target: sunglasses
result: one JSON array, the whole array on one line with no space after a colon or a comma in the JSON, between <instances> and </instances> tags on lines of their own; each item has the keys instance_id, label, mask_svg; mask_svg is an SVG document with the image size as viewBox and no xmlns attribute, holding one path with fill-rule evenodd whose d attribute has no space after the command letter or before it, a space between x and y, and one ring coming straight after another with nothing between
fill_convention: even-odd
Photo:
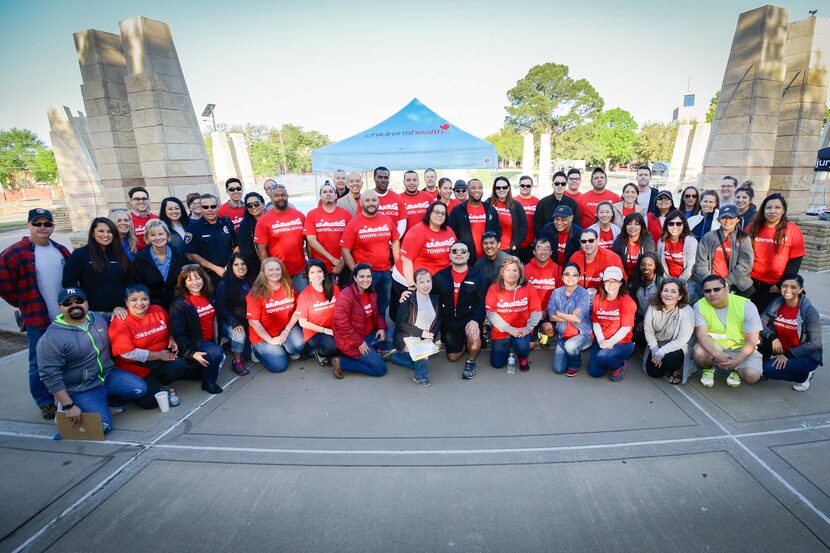
<instances>
[{"instance_id":1,"label":"sunglasses","mask_svg":"<svg viewBox=\"0 0 830 553\"><path fill-rule=\"evenodd\" d=\"M242 191L242 188L240 187L230 187L232 188L227 188L227 191L230 192L237 192Z\"/></svg>"},{"instance_id":2,"label":"sunglasses","mask_svg":"<svg viewBox=\"0 0 830 553\"><path fill-rule=\"evenodd\" d=\"M707 289L703 289L703 293L706 294L718 293L722 291L724 288L723 286L718 286L720 287L715 287Z\"/></svg>"},{"instance_id":3,"label":"sunglasses","mask_svg":"<svg viewBox=\"0 0 830 553\"><path fill-rule=\"evenodd\" d=\"M588 244L593 243L597 240L594 238L590 238L592 239L580 239L580 242L583 244Z\"/></svg>"},{"instance_id":4,"label":"sunglasses","mask_svg":"<svg viewBox=\"0 0 830 553\"><path fill-rule=\"evenodd\" d=\"M699 196L696 194L686 194L685 193L684 198L689 199L695 199Z\"/></svg>"},{"instance_id":5,"label":"sunglasses","mask_svg":"<svg viewBox=\"0 0 830 553\"><path fill-rule=\"evenodd\" d=\"M149 199L149 197L134 197L130 199L138 202L148 201Z\"/></svg>"},{"instance_id":6,"label":"sunglasses","mask_svg":"<svg viewBox=\"0 0 830 553\"><path fill-rule=\"evenodd\" d=\"M258 201L254 202L248 203L246 205L247 208L254 208L258 207L262 205L262 203Z\"/></svg>"},{"instance_id":7,"label":"sunglasses","mask_svg":"<svg viewBox=\"0 0 830 553\"><path fill-rule=\"evenodd\" d=\"M212 204L210 205L205 205L201 206L203 210L207 209L211 210L216 209L218 208L218 204Z\"/></svg>"},{"instance_id":8,"label":"sunglasses","mask_svg":"<svg viewBox=\"0 0 830 553\"><path fill-rule=\"evenodd\" d=\"M554 183L553 181L553 186L559 187L563 187L566 186L567 182L561 182L555 181Z\"/></svg>"},{"instance_id":9,"label":"sunglasses","mask_svg":"<svg viewBox=\"0 0 830 553\"><path fill-rule=\"evenodd\" d=\"M69 307L73 305L82 305L87 302L86 301L85 299L82 299L78 297L73 298L69 298L60 304L64 307Z\"/></svg>"},{"instance_id":10,"label":"sunglasses","mask_svg":"<svg viewBox=\"0 0 830 553\"><path fill-rule=\"evenodd\" d=\"M671 198L666 196L660 196L656 198L656 201L671 201Z\"/></svg>"},{"instance_id":11,"label":"sunglasses","mask_svg":"<svg viewBox=\"0 0 830 553\"><path fill-rule=\"evenodd\" d=\"M54 225L54 223L49 221L45 222L37 221L35 221L30 223L32 226L37 227L41 227L52 228Z\"/></svg>"},{"instance_id":12,"label":"sunglasses","mask_svg":"<svg viewBox=\"0 0 830 553\"><path fill-rule=\"evenodd\" d=\"M453 192L458 193L466 193L467 191L467 189L464 189L457 188L453 189Z\"/></svg>"},{"instance_id":13,"label":"sunglasses","mask_svg":"<svg viewBox=\"0 0 830 553\"><path fill-rule=\"evenodd\" d=\"M496 186L495 189L498 190L506 190L510 187L508 186Z\"/></svg>"},{"instance_id":14,"label":"sunglasses","mask_svg":"<svg viewBox=\"0 0 830 553\"><path fill-rule=\"evenodd\" d=\"M672 221L667 223L667 225L671 227L681 227L683 226L683 222L681 221Z\"/></svg>"},{"instance_id":15,"label":"sunglasses","mask_svg":"<svg viewBox=\"0 0 830 553\"><path fill-rule=\"evenodd\" d=\"M520 184L520 188L532 188L532 185L524 184Z\"/></svg>"},{"instance_id":16,"label":"sunglasses","mask_svg":"<svg viewBox=\"0 0 830 553\"><path fill-rule=\"evenodd\" d=\"M468 252L468 250L464 249L452 249L449 251L453 254L467 254Z\"/></svg>"}]
</instances>

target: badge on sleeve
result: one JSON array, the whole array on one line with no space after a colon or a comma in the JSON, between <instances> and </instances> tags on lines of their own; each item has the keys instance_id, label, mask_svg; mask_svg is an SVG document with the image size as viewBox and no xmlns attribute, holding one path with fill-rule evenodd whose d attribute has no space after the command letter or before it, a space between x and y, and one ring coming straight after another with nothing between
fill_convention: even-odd
<instances>
[{"instance_id":1,"label":"badge on sleeve","mask_svg":"<svg viewBox=\"0 0 830 553\"><path fill-rule=\"evenodd\" d=\"M192 240L193 236L191 232L187 232L185 233L184 242L185 244L189 244Z\"/></svg>"}]
</instances>

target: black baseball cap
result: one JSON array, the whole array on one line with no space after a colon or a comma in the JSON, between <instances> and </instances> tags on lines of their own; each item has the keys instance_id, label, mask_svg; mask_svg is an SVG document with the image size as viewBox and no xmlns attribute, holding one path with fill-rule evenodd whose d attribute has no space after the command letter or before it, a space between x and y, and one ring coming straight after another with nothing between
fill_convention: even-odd
<instances>
[{"instance_id":1,"label":"black baseball cap","mask_svg":"<svg viewBox=\"0 0 830 553\"><path fill-rule=\"evenodd\" d=\"M35 208L28 211L28 222L31 222L39 218L45 218L50 221L54 221L51 211L41 208Z\"/></svg>"},{"instance_id":2,"label":"black baseball cap","mask_svg":"<svg viewBox=\"0 0 830 553\"><path fill-rule=\"evenodd\" d=\"M69 298L73 297L77 297L84 300L87 300L87 297L85 293L81 288L75 287L68 287L70 288L65 288L60 291L57 298L59 304L64 302Z\"/></svg>"},{"instance_id":3,"label":"black baseball cap","mask_svg":"<svg viewBox=\"0 0 830 553\"><path fill-rule=\"evenodd\" d=\"M555 210L552 217L569 217L573 215L573 211L569 206L565 205L559 205Z\"/></svg>"}]
</instances>

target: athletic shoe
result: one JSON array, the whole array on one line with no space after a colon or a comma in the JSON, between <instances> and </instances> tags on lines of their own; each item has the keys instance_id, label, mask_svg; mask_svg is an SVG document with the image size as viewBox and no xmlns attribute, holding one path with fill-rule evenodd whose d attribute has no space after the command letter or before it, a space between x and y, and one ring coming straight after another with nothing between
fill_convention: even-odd
<instances>
[{"instance_id":1,"label":"athletic shoe","mask_svg":"<svg viewBox=\"0 0 830 553\"><path fill-rule=\"evenodd\" d=\"M321 355L317 350L314 350L313 353L318 362L319 365L323 367L327 367L331 366L331 362L329 358Z\"/></svg>"},{"instance_id":2,"label":"athletic shoe","mask_svg":"<svg viewBox=\"0 0 830 553\"><path fill-rule=\"evenodd\" d=\"M792 385L792 389L799 392L804 392L808 390L815 371L811 371L808 375L807 379L801 383L796 383Z\"/></svg>"},{"instance_id":3,"label":"athletic shoe","mask_svg":"<svg viewBox=\"0 0 830 553\"><path fill-rule=\"evenodd\" d=\"M57 408L53 403L42 406L41 409L42 418L46 420L54 420L56 415Z\"/></svg>"},{"instance_id":4,"label":"athletic shoe","mask_svg":"<svg viewBox=\"0 0 830 553\"><path fill-rule=\"evenodd\" d=\"M425 388L430 386L431 384L429 380L429 378L423 378L413 377L413 381L419 385L420 387L424 387Z\"/></svg>"},{"instance_id":5,"label":"athletic shoe","mask_svg":"<svg viewBox=\"0 0 830 553\"><path fill-rule=\"evenodd\" d=\"M238 376L243 376L249 374L250 371L245 367L244 363L241 360L237 361L235 359L232 363L232 371Z\"/></svg>"},{"instance_id":6,"label":"athletic shoe","mask_svg":"<svg viewBox=\"0 0 830 553\"><path fill-rule=\"evenodd\" d=\"M527 359L521 359L519 365L519 370L522 372L528 372L529 370L529 363Z\"/></svg>"},{"instance_id":7,"label":"athletic shoe","mask_svg":"<svg viewBox=\"0 0 830 553\"><path fill-rule=\"evenodd\" d=\"M472 379L475 377L477 368L475 360L470 360L468 359L465 363L463 374L463 379Z\"/></svg>"},{"instance_id":8,"label":"athletic shoe","mask_svg":"<svg viewBox=\"0 0 830 553\"><path fill-rule=\"evenodd\" d=\"M570 368L566 369L565 374L568 377L576 377L578 373L578 370L573 368Z\"/></svg>"},{"instance_id":9,"label":"athletic shoe","mask_svg":"<svg viewBox=\"0 0 830 553\"><path fill-rule=\"evenodd\" d=\"M124 412L124 407L122 406L109 406L110 413L111 415L115 415L120 414Z\"/></svg>"},{"instance_id":10,"label":"athletic shoe","mask_svg":"<svg viewBox=\"0 0 830 553\"><path fill-rule=\"evenodd\" d=\"M730 387L735 388L739 387L741 383L741 379L739 373L736 371L731 371L726 380L726 384Z\"/></svg>"},{"instance_id":11,"label":"athletic shoe","mask_svg":"<svg viewBox=\"0 0 830 553\"><path fill-rule=\"evenodd\" d=\"M295 361L300 359L301 358L301 354L299 353L294 353L296 354L291 354L288 356L290 360L294 360Z\"/></svg>"},{"instance_id":12,"label":"athletic shoe","mask_svg":"<svg viewBox=\"0 0 830 553\"><path fill-rule=\"evenodd\" d=\"M622 366L611 373L609 380L613 382L619 382L623 380L624 375L626 368L625 361Z\"/></svg>"},{"instance_id":13,"label":"athletic shoe","mask_svg":"<svg viewBox=\"0 0 830 553\"><path fill-rule=\"evenodd\" d=\"M707 388L712 388L714 385L714 381L715 369L704 369L700 381L701 385Z\"/></svg>"}]
</instances>

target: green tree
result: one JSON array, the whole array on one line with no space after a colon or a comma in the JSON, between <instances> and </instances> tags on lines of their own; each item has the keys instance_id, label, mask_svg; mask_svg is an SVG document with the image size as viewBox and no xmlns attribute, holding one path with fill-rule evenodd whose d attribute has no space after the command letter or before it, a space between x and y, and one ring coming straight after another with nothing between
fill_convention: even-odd
<instances>
[{"instance_id":1,"label":"green tree","mask_svg":"<svg viewBox=\"0 0 830 553\"><path fill-rule=\"evenodd\" d=\"M637 137L636 143L634 145L634 156L635 160L641 163L664 161L670 161L672 156L677 134L677 125L673 123L649 122L644 124Z\"/></svg>"},{"instance_id":2,"label":"green tree","mask_svg":"<svg viewBox=\"0 0 830 553\"><path fill-rule=\"evenodd\" d=\"M614 108L599 115L594 123L595 140L601 147L603 151L603 158L609 162L618 164L630 161L634 155L633 148L637 137L636 133L638 125L629 112L619 108Z\"/></svg>"},{"instance_id":3,"label":"green tree","mask_svg":"<svg viewBox=\"0 0 830 553\"><path fill-rule=\"evenodd\" d=\"M541 133L550 133L554 144L559 135L572 129L592 118L602 110L604 102L592 85L585 79L574 80L569 74L569 68L564 65L551 63L535 66L507 92L510 105L506 107L507 114L505 123L508 128L518 131L531 131L537 136Z\"/></svg>"},{"instance_id":4,"label":"green tree","mask_svg":"<svg viewBox=\"0 0 830 553\"><path fill-rule=\"evenodd\" d=\"M6 130L0 130L0 182L5 187L14 188L24 184L32 184L36 181L48 181L53 183L57 182L57 169L54 154L32 130L17 128L13 128Z\"/></svg>"},{"instance_id":5,"label":"green tree","mask_svg":"<svg viewBox=\"0 0 830 553\"><path fill-rule=\"evenodd\" d=\"M500 131L485 138L485 140L495 145L499 159L499 166L503 168L514 167L521 161L523 153L523 139L522 135L514 130L503 128Z\"/></svg>"},{"instance_id":6,"label":"green tree","mask_svg":"<svg viewBox=\"0 0 830 553\"><path fill-rule=\"evenodd\" d=\"M595 123L588 123L569 130L561 134L554 147L554 154L558 157L564 159L580 159L585 160L588 165L596 165L604 163L605 154L604 150L597 137L597 129Z\"/></svg>"},{"instance_id":7,"label":"green tree","mask_svg":"<svg viewBox=\"0 0 830 553\"><path fill-rule=\"evenodd\" d=\"M718 90L711 100L709 106L708 110L706 114L706 122L711 123L714 121L719 100L720 91Z\"/></svg>"},{"instance_id":8,"label":"green tree","mask_svg":"<svg viewBox=\"0 0 830 553\"><path fill-rule=\"evenodd\" d=\"M330 144L331 140L325 135L317 131L304 131L301 127L290 124L284 124L280 129L255 125L246 126L244 131L248 137L251 150L252 163L255 174L260 176L284 173L307 173L311 171L311 154L314 149Z\"/></svg>"}]
</instances>

